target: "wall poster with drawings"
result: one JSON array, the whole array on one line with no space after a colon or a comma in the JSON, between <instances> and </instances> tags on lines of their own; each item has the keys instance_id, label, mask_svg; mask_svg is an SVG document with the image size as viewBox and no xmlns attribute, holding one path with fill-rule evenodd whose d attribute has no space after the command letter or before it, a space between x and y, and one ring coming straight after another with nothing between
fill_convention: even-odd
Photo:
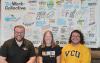
<instances>
[{"instance_id":1,"label":"wall poster with drawings","mask_svg":"<svg viewBox=\"0 0 100 63\"><path fill-rule=\"evenodd\" d=\"M37 47L42 44L43 33L47 30L51 30L53 33L55 41L58 44L62 47L63 46L67 43L68 43L68 41L71 31L75 29L81 30L84 34L86 43L87 46L93 48L98 48L100 45L100 35L99 30L100 32L99 25L99 20L100 18L97 16L100 16L100 12L99 14L100 8L99 10L100 5L100 1L98 0L2 0L1 3L1 26L0 31L1 39L0 44L1 46L4 42L5 41L13 37L13 27L16 25L20 25L18 24L25 26L26 30L25 38L31 40L35 47Z\"/></svg>"}]
</instances>

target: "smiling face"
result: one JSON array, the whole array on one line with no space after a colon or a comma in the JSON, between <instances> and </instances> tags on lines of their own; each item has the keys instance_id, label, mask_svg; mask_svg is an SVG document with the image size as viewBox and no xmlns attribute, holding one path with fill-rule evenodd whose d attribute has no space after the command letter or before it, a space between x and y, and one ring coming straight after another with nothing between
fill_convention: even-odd
<instances>
[{"instance_id":1,"label":"smiling face","mask_svg":"<svg viewBox=\"0 0 100 63\"><path fill-rule=\"evenodd\" d=\"M80 34L76 32L73 32L71 38L72 43L75 44L79 44L80 42Z\"/></svg>"},{"instance_id":2,"label":"smiling face","mask_svg":"<svg viewBox=\"0 0 100 63\"><path fill-rule=\"evenodd\" d=\"M20 42L21 41L23 40L25 33L25 29L22 27L15 27L14 32L14 36L16 40Z\"/></svg>"},{"instance_id":3,"label":"smiling face","mask_svg":"<svg viewBox=\"0 0 100 63\"><path fill-rule=\"evenodd\" d=\"M46 46L51 46L52 38L52 36L50 32L47 32L45 35L44 39L46 43Z\"/></svg>"}]
</instances>

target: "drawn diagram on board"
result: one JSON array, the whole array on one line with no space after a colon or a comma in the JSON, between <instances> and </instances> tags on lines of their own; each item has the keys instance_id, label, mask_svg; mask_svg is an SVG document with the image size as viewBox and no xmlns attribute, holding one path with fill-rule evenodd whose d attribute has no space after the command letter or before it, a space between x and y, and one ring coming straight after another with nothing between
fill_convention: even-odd
<instances>
[{"instance_id":1,"label":"drawn diagram on board","mask_svg":"<svg viewBox=\"0 0 100 63\"><path fill-rule=\"evenodd\" d=\"M96 20L97 15L96 11L98 6L99 0L2 0L2 5L1 9L2 13L1 19L2 23L0 32L2 33L1 36L2 40L1 38L2 43L1 44L6 40L12 37L13 37L13 27L18 24L25 26L26 30L26 35L25 37L33 42L34 46L37 47L42 43L42 40L44 31L49 30L51 30L53 33L55 41L58 44L62 47L63 46L68 42L69 36L71 31L75 29L79 29L80 30L84 33L86 44L89 47L94 47L92 48L98 47L98 42L97 35L98 27L97 29L98 22L97 18Z\"/></svg>"}]
</instances>

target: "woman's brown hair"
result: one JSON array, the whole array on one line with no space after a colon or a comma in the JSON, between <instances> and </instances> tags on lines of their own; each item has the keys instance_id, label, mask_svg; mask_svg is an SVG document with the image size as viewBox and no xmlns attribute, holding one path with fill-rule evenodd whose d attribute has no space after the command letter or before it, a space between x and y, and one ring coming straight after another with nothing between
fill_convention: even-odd
<instances>
[{"instance_id":1,"label":"woman's brown hair","mask_svg":"<svg viewBox=\"0 0 100 63\"><path fill-rule=\"evenodd\" d=\"M80 44L84 44L85 43L83 33L81 31L77 30L73 30L71 33L69 40L69 44L70 43L72 42L71 38L73 33L75 32L79 34L80 36Z\"/></svg>"},{"instance_id":2,"label":"woman's brown hair","mask_svg":"<svg viewBox=\"0 0 100 63\"><path fill-rule=\"evenodd\" d=\"M48 32L50 33L52 38L51 42L51 46L52 48L55 47L55 41L54 43L53 33L49 30L48 30L44 33L43 38L43 45L45 48L46 44L45 37Z\"/></svg>"}]
</instances>

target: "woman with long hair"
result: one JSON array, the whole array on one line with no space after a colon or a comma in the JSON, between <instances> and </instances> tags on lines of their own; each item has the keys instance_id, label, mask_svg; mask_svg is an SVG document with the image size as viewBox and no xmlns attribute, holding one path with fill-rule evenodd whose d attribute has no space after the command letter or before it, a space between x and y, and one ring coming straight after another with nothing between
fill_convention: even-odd
<instances>
[{"instance_id":1,"label":"woman with long hair","mask_svg":"<svg viewBox=\"0 0 100 63\"><path fill-rule=\"evenodd\" d=\"M69 39L69 43L63 47L61 55L61 63L91 63L91 54L89 48L88 48L84 45L85 43L83 33L82 35L81 31L77 30L73 30L75 31L72 31Z\"/></svg>"},{"instance_id":2,"label":"woman with long hair","mask_svg":"<svg viewBox=\"0 0 100 63\"><path fill-rule=\"evenodd\" d=\"M61 48L57 45L55 44L52 32L48 30L48 31L45 32L43 36L43 44L39 46L41 47L38 48L38 63L60 63L60 57L61 51L60 50Z\"/></svg>"}]
</instances>

